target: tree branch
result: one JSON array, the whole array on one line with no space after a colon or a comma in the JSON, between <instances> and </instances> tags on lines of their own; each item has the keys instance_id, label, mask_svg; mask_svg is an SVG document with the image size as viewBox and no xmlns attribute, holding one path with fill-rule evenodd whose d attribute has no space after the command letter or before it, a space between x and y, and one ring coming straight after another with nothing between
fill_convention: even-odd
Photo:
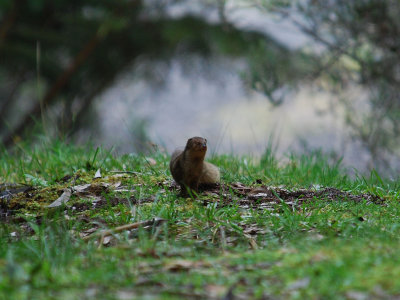
<instances>
[{"instance_id":1,"label":"tree branch","mask_svg":"<svg viewBox=\"0 0 400 300\"><path fill-rule=\"evenodd\" d=\"M15 129L7 134L3 139L3 144L7 147L11 145L15 136L21 135L27 126L35 117L37 118L42 113L41 108L41 103L44 108L56 99L55 98L63 87L67 84L72 76L77 70L85 61L94 50L103 36L98 34L96 31L96 34L90 39L76 56L70 64L65 70L58 78L51 88L46 94L41 102L36 104L25 116L23 119Z\"/></svg>"}]
</instances>

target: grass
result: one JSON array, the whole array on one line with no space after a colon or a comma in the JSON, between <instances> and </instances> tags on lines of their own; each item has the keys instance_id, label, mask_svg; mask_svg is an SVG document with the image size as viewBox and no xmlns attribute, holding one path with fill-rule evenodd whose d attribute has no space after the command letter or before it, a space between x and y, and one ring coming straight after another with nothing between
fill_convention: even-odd
<instances>
[{"instance_id":1,"label":"grass","mask_svg":"<svg viewBox=\"0 0 400 300\"><path fill-rule=\"evenodd\" d=\"M232 201L223 206L223 193L203 193L196 199L178 197L178 191L171 186L171 177L168 170L168 154L161 152L154 153L148 157L132 154L116 156L109 150L89 146L79 147L55 140L34 147L21 144L11 153L1 149L0 160L0 183L21 183L35 186L35 190L14 195L11 200L0 199L0 210L12 209L12 217L3 218L0 227L0 299L74 299L97 298L104 299L161 298L165 299L198 298L220 299L231 294L240 298L321 299L390 298L400 295L400 223L399 182L382 178L375 172L368 176L348 177L338 161L318 151L302 156L289 155L285 161L278 161L269 150L259 161L249 157L216 156L210 160L222 169L222 181L226 186L238 182L251 188L283 186L289 190L334 187L357 195L369 192L384 199L383 205L365 201L356 202L349 199L333 199L317 198L294 205L283 203L265 209L257 206L244 207L232 189L227 192ZM163 224L113 235L109 242L99 244L99 240L83 241L80 234L91 228L105 229L136 222L150 220L155 217L166 219ZM49 209L45 207L59 197L65 188L89 183L93 189L89 192L73 194L67 204L58 209ZM115 170L128 170L136 173L116 175ZM103 178L93 179L95 171L100 168Z\"/></svg>"}]
</instances>

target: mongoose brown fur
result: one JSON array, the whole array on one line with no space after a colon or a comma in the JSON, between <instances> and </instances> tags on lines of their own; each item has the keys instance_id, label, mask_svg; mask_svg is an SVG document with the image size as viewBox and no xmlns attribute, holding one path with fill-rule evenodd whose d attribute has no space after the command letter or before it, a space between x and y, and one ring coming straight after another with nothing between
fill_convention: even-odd
<instances>
[{"instance_id":1,"label":"mongoose brown fur","mask_svg":"<svg viewBox=\"0 0 400 300\"><path fill-rule=\"evenodd\" d=\"M174 179L181 187L183 193L185 193L187 188L198 191L199 185L204 184L214 184L220 181L220 173L219 168L212 164L204 161L204 159L207 149L207 139L200 137L193 137L188 140L184 150L175 150L172 155L170 163L170 170Z\"/></svg>"}]
</instances>

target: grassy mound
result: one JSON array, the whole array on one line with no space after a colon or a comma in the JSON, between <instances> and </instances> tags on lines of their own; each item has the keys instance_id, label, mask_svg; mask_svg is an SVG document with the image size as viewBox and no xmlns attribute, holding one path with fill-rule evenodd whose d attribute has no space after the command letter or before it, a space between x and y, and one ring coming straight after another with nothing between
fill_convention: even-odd
<instances>
[{"instance_id":1,"label":"grassy mound","mask_svg":"<svg viewBox=\"0 0 400 300\"><path fill-rule=\"evenodd\" d=\"M79 147L56 141L33 147L21 145L12 153L0 151L0 299L25 299L42 298L75 299L98 297L102 299L159 298L258 299L316 298L331 299L389 298L400 294L399 263L400 211L398 181L382 179L374 172L368 177L349 178L340 163L318 151L304 156L290 156L284 161L278 161L268 150L260 160L249 157L218 156L209 159L222 170L222 184L205 190L191 198L182 198L168 171L168 155L161 151L145 156L133 154L118 156L107 150L88 146Z\"/></svg>"}]
</instances>

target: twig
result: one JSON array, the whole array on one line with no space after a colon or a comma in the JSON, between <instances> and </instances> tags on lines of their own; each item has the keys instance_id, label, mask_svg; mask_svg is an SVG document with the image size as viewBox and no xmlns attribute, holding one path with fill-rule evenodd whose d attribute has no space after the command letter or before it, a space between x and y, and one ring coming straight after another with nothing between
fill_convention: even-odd
<instances>
[{"instance_id":1,"label":"twig","mask_svg":"<svg viewBox=\"0 0 400 300\"><path fill-rule=\"evenodd\" d=\"M274 189L270 189L274 196L279 200L280 200L281 203L286 204L285 202L286 201L282 199L277 193Z\"/></svg>"},{"instance_id":2,"label":"twig","mask_svg":"<svg viewBox=\"0 0 400 300\"><path fill-rule=\"evenodd\" d=\"M257 250L259 248L255 240L252 236L248 234L244 234L244 235L248 240L250 246L252 250Z\"/></svg>"},{"instance_id":3,"label":"twig","mask_svg":"<svg viewBox=\"0 0 400 300\"><path fill-rule=\"evenodd\" d=\"M82 64L84 63L96 48L100 42L104 39L104 35L100 34L100 30L98 30L93 36L83 47L77 54L68 66L56 80L55 82L45 95L40 103L32 108L22 119L22 121L13 130L8 133L3 137L2 141L5 146L11 145L14 139L14 137L20 135L26 129L27 125L31 123L32 117L40 116L41 110L41 104L44 108L53 101L60 91L69 81Z\"/></svg>"},{"instance_id":4,"label":"twig","mask_svg":"<svg viewBox=\"0 0 400 300\"><path fill-rule=\"evenodd\" d=\"M221 226L219 227L221 240L221 245L223 249L224 251L225 249L227 244L226 239L225 229L224 226Z\"/></svg>"},{"instance_id":5,"label":"twig","mask_svg":"<svg viewBox=\"0 0 400 300\"><path fill-rule=\"evenodd\" d=\"M158 226L166 221L165 219L159 218L153 218L155 219L135 223L123 225L112 229L106 230L102 230L100 231L84 237L83 238L84 241L88 241L90 239L100 237L103 239L107 236L124 231L133 229L146 226L155 225L153 226Z\"/></svg>"},{"instance_id":6,"label":"twig","mask_svg":"<svg viewBox=\"0 0 400 300\"><path fill-rule=\"evenodd\" d=\"M132 171L123 171L117 170L115 171L109 171L109 173L115 173L120 174L118 173L125 174L123 173L129 174L140 175L143 173Z\"/></svg>"},{"instance_id":7,"label":"twig","mask_svg":"<svg viewBox=\"0 0 400 300\"><path fill-rule=\"evenodd\" d=\"M0 28L0 47L2 46L10 30L14 24L17 17L17 11L19 8L19 2L21 1L13 1L13 6L11 10L3 19L4 20L1 25Z\"/></svg>"},{"instance_id":8,"label":"twig","mask_svg":"<svg viewBox=\"0 0 400 300\"><path fill-rule=\"evenodd\" d=\"M156 241L162 229L162 227L157 227L156 230L153 235L151 239L152 241Z\"/></svg>"},{"instance_id":9,"label":"twig","mask_svg":"<svg viewBox=\"0 0 400 300\"><path fill-rule=\"evenodd\" d=\"M97 248L99 249L103 247L102 246L104 242L104 237L106 236L102 235L101 235L99 243Z\"/></svg>"}]
</instances>

